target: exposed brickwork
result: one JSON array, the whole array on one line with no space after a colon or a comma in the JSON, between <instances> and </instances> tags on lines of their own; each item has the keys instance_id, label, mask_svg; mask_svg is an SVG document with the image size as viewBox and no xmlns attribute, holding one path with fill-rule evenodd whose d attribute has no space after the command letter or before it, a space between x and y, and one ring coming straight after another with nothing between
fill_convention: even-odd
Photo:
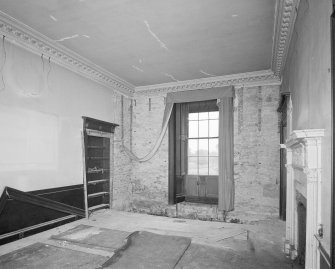
<instances>
[{"instance_id":1,"label":"exposed brickwork","mask_svg":"<svg viewBox=\"0 0 335 269\"><path fill-rule=\"evenodd\" d=\"M279 86L267 86L262 88L255 87L238 89L237 93L239 104L234 113L234 156L236 193L235 210L227 215L227 220L239 220L244 222L266 218L270 216L278 215L279 193L279 152L278 115L276 111L278 104ZM184 203L178 205L177 211L175 206L168 206L168 138L166 134L161 147L156 155L150 161L143 163L132 162L131 181L132 203L131 208L136 211L162 215L175 216L178 212L179 216L204 219L223 219L222 215L215 206ZM153 146L160 132L165 104L165 94L155 95L142 93L135 96L137 105L133 107L133 151L143 157Z\"/></svg>"},{"instance_id":2,"label":"exposed brickwork","mask_svg":"<svg viewBox=\"0 0 335 269\"><path fill-rule=\"evenodd\" d=\"M114 104L116 113L115 116L115 122L120 125L115 129L114 146L114 170L113 193L113 208L123 210L128 210L131 200L131 182L130 178L131 172L131 163L129 158L125 152L121 148L121 138L123 133L124 138L124 142L129 148L130 136L130 110L131 100L117 96ZM121 115L123 114L123 120L121 120ZM123 106L123 112L122 114L121 110ZM121 100L123 98L123 105Z\"/></svg>"}]
</instances>

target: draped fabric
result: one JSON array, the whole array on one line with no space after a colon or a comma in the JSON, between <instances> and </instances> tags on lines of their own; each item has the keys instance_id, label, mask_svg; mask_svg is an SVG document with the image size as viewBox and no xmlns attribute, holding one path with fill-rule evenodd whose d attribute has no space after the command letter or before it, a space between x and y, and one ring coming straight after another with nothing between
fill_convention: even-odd
<instances>
[{"instance_id":1,"label":"draped fabric","mask_svg":"<svg viewBox=\"0 0 335 269\"><path fill-rule=\"evenodd\" d=\"M233 151L234 153L233 146L233 98L222 98L218 100L220 122L219 120L219 178L218 185L219 197L218 206L219 210L226 211L230 211L234 209L234 196L235 192L234 181L234 174L233 170L234 166Z\"/></svg>"},{"instance_id":2,"label":"draped fabric","mask_svg":"<svg viewBox=\"0 0 335 269\"><path fill-rule=\"evenodd\" d=\"M234 194L233 161L233 101L234 93L232 85L227 87L202 90L195 90L180 92L168 93L166 99L166 103L161 130L160 134L153 147L148 154L141 158L137 156L126 147L122 146L127 154L128 154L130 158L139 162L145 162L149 160L155 155L159 148L165 135L173 109L175 104L196 102L217 99L219 108L219 178L218 185L219 189L218 208L223 211L230 211L234 209ZM184 147L185 143L181 143L179 150L179 158L183 158L187 151ZM178 175L181 177L187 170L186 163L185 166L181 166L174 176ZM176 182L176 192L183 192L182 188L178 186L178 182ZM182 106L180 109L186 111L192 107L191 105L189 106ZM179 130L183 138L188 130ZM176 153L175 159L178 154Z\"/></svg>"},{"instance_id":3,"label":"draped fabric","mask_svg":"<svg viewBox=\"0 0 335 269\"><path fill-rule=\"evenodd\" d=\"M207 89L203 90L195 90L178 92L168 93L166 99L166 103L163 118L162 124L161 131L154 145L150 150L146 156L142 157L138 157L130 150L124 145L122 145L123 149L128 155L131 159L140 162L144 162L148 161L155 155L159 148L162 142L166 132L171 114L175 103L183 103L201 101L221 98L226 97L233 97L233 90L232 86L227 86L227 87Z\"/></svg>"},{"instance_id":4,"label":"draped fabric","mask_svg":"<svg viewBox=\"0 0 335 269\"><path fill-rule=\"evenodd\" d=\"M149 152L148 154L141 158L137 156L125 146L123 145L124 150L128 155L131 159L140 162L144 162L148 161L155 155L159 148L161 144L165 134L168 127L169 120L173 108L173 104L172 103L170 104L166 104L163 120L162 126L160 134L155 143L153 147Z\"/></svg>"}]
</instances>

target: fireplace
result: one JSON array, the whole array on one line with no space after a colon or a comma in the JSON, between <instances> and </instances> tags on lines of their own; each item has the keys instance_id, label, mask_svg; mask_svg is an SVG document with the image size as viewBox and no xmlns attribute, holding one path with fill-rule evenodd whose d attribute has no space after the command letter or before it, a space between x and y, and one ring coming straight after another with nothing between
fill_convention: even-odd
<instances>
[{"instance_id":1,"label":"fireplace","mask_svg":"<svg viewBox=\"0 0 335 269\"><path fill-rule=\"evenodd\" d=\"M297 218L298 238L298 244L297 255L298 263L301 265L305 265L306 245L306 205L302 202L298 202L297 207Z\"/></svg>"},{"instance_id":2,"label":"fireplace","mask_svg":"<svg viewBox=\"0 0 335 269\"><path fill-rule=\"evenodd\" d=\"M300 263L305 264L305 268L312 269L319 268L320 262L320 254L318 250L318 242L315 236L319 228L322 225L321 212L321 142L325 132L319 129L298 130L293 131L286 142L287 164L287 207L286 230L286 239L285 252L293 259L297 259Z\"/></svg>"}]
</instances>

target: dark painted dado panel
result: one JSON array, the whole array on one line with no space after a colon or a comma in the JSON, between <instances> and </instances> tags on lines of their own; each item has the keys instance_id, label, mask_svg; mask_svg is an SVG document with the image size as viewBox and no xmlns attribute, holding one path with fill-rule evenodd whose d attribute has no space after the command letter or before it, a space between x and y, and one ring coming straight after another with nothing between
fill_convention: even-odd
<instances>
[{"instance_id":1,"label":"dark painted dado panel","mask_svg":"<svg viewBox=\"0 0 335 269\"><path fill-rule=\"evenodd\" d=\"M0 217L0 234L8 233L14 231L27 227L31 226L59 218L60 218L65 216L69 214L46 208L26 203L20 201L12 200L8 200L4 209Z\"/></svg>"},{"instance_id":2,"label":"dark painted dado panel","mask_svg":"<svg viewBox=\"0 0 335 269\"><path fill-rule=\"evenodd\" d=\"M84 191L83 184L78 184L80 185L74 185L63 187L49 189L39 190L34 191L30 192L29 193L52 200L66 204L72 206L79 208L84 209Z\"/></svg>"},{"instance_id":3,"label":"dark painted dado panel","mask_svg":"<svg viewBox=\"0 0 335 269\"><path fill-rule=\"evenodd\" d=\"M47 222L56 220L67 216L74 215L78 218L84 216L84 194L83 185L72 185L72 186L32 191L33 192L26 193L6 187L0 199L0 236L6 234L36 225L43 224ZM71 220L62 220L61 222L53 223L24 233L24 236L28 236L57 226L68 222ZM20 236L15 235L13 236L4 238L0 238L0 245L20 238ZM74 220L75 218L70 219Z\"/></svg>"}]
</instances>

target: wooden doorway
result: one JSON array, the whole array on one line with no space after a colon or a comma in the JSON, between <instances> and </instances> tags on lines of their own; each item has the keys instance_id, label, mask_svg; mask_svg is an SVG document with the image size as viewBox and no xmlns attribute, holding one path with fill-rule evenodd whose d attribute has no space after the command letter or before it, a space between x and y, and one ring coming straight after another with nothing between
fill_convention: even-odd
<instances>
[{"instance_id":1,"label":"wooden doorway","mask_svg":"<svg viewBox=\"0 0 335 269\"><path fill-rule=\"evenodd\" d=\"M282 146L281 146L280 151L280 194L279 209L279 213L280 219L285 220L286 220L286 200L287 180L287 176L286 165L287 161L286 156L286 149ZM284 145L286 141L287 137L288 119L288 112L287 114L288 108L288 104L290 97L290 93L282 93L280 107L279 105L278 112L282 113L280 115L280 144Z\"/></svg>"}]
</instances>

